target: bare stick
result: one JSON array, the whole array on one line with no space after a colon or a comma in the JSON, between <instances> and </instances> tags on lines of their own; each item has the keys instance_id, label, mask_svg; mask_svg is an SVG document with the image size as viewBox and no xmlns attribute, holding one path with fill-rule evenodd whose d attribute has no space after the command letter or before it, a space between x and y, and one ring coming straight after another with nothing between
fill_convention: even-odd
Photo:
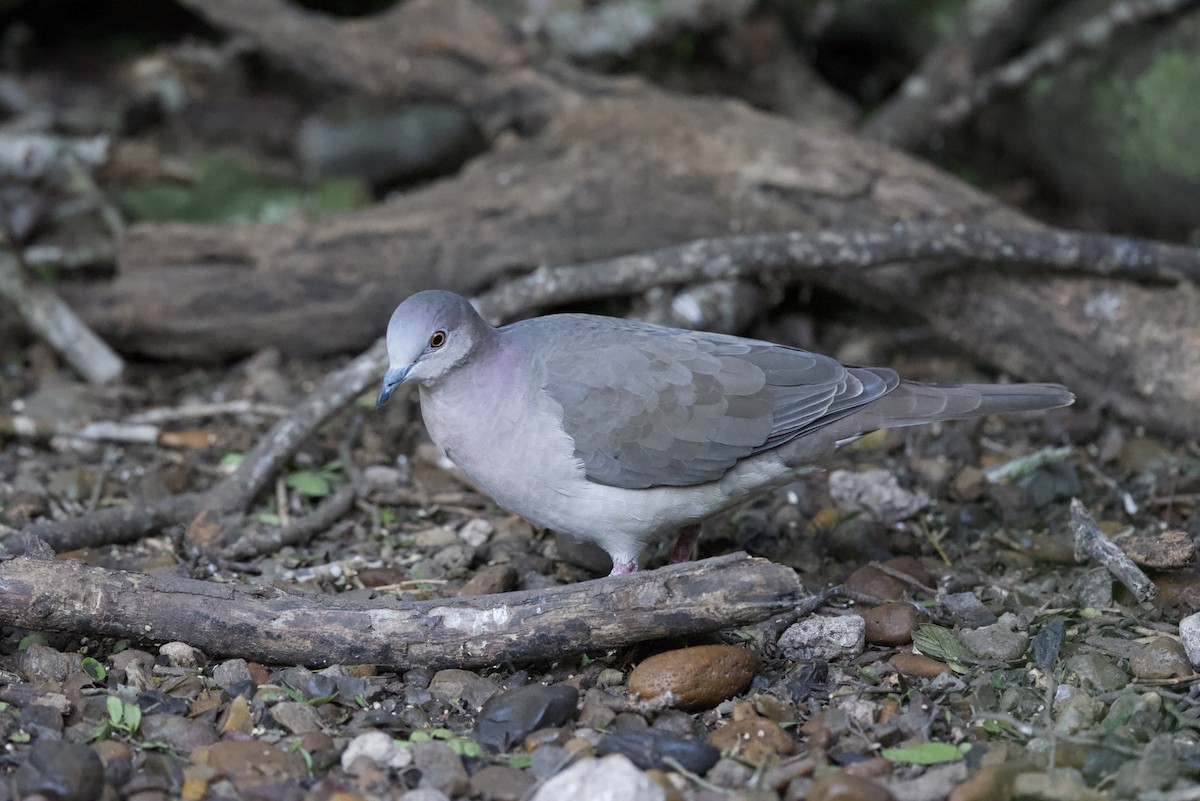
<instances>
[{"instance_id":1,"label":"bare stick","mask_svg":"<svg viewBox=\"0 0 1200 801\"><path fill-rule=\"evenodd\" d=\"M56 437L81 440L147 444L155 444L161 432L158 426L144 423L125 423L109 421L97 421L78 427L48 422L23 415L0 415L0 434L28 440L46 440Z\"/></svg>"},{"instance_id":2,"label":"bare stick","mask_svg":"<svg viewBox=\"0 0 1200 801\"><path fill-rule=\"evenodd\" d=\"M9 252L0 249L0 295L12 303L33 333L51 345L82 376L91 383L105 383L120 375L125 367L122 359L86 326L49 286L26 279L21 263Z\"/></svg>"},{"instance_id":3,"label":"bare stick","mask_svg":"<svg viewBox=\"0 0 1200 801\"><path fill-rule=\"evenodd\" d=\"M1032 17L1045 4L1044 0L974 0L962 6L956 31L933 48L899 88L862 126L861 133L869 138L905 149L921 146L937 129L934 119L936 111L957 94L966 91L982 70L989 68L1006 55L1015 39L1024 33Z\"/></svg>"},{"instance_id":4,"label":"bare stick","mask_svg":"<svg viewBox=\"0 0 1200 801\"><path fill-rule=\"evenodd\" d=\"M986 264L1045 268L1079 274L1134 277L1157 281L1200 280L1200 250L1127 237L1048 229L1009 229L958 224L898 225L883 230L839 232L799 232L696 240L687 244L614 259L538 271L506 283L475 299L482 314L494 320L511 319L551 305L646 290L654 286L727 278L743 278L769 272L797 275L818 274L838 269L861 269L909 261L935 261L954 268ZM386 367L386 347L382 338L355 359L332 373L256 444L236 471L208 492L179 507L188 513L169 522L183 523L204 506L221 513L244 510L314 430L378 380ZM183 496L140 507L152 516L112 515L102 523L85 518L33 525L31 530L57 550L135 539L161 524L164 504L173 510Z\"/></svg>"},{"instance_id":5,"label":"bare stick","mask_svg":"<svg viewBox=\"0 0 1200 801\"><path fill-rule=\"evenodd\" d=\"M540 270L502 285L478 299L479 310L491 319L506 319L539 307L641 291L660 285L747 278L766 273L806 276L841 269L861 269L908 262L938 263L961 268L982 265L1037 267L1057 273L1174 282L1184 278L1200 283L1200 249L1128 237L1055 229L1005 229L988 225L943 224L898 224L886 229L849 231L792 232L705 239L643 253L579 265Z\"/></svg>"},{"instance_id":6,"label":"bare stick","mask_svg":"<svg viewBox=\"0 0 1200 801\"><path fill-rule=\"evenodd\" d=\"M508 661L540 661L582 651L616 648L640 641L693 634L755 623L791 608L803 598L799 579L791 569L740 553L721 557L543 590L414 602L345 600L334 596L287 595L278 590L101 569L76 562L20 557L0 562L0 618L17 627L123 637L152 642L183 640L212 656L240 656L262 662L318 666L339 663L371 663L403 669L415 665L477 667Z\"/></svg>"},{"instance_id":7,"label":"bare stick","mask_svg":"<svg viewBox=\"0 0 1200 801\"><path fill-rule=\"evenodd\" d=\"M1046 39L1019 57L980 77L970 88L947 103L934 114L934 122L943 129L960 125L986 104L1000 91L1011 91L1027 84L1040 73L1063 63L1079 53L1098 50L1107 45L1118 30L1178 14L1196 5L1197 0L1125 0L1113 4L1103 12L1063 34Z\"/></svg>"},{"instance_id":8,"label":"bare stick","mask_svg":"<svg viewBox=\"0 0 1200 801\"><path fill-rule=\"evenodd\" d=\"M220 557L232 561L246 561L255 557L276 552L284 547L304 544L320 533L327 530L353 508L356 495L354 486L342 486L323 500L312 512L288 524L241 537L222 552Z\"/></svg>"},{"instance_id":9,"label":"bare stick","mask_svg":"<svg viewBox=\"0 0 1200 801\"><path fill-rule=\"evenodd\" d=\"M1075 538L1075 560L1081 562L1092 559L1100 563L1141 602L1152 600L1157 594L1156 586L1142 570L1116 545L1100 530L1094 518L1080 500L1072 499L1070 509Z\"/></svg>"}]
</instances>

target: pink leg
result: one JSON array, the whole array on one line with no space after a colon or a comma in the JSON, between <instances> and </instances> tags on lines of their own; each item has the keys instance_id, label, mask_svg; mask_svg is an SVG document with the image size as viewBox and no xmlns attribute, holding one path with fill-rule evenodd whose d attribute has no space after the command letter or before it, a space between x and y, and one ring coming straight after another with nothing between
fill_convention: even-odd
<instances>
[{"instance_id":1,"label":"pink leg","mask_svg":"<svg viewBox=\"0 0 1200 801\"><path fill-rule=\"evenodd\" d=\"M669 559L669 564L674 564L689 561L693 558L692 552L701 530L700 524L694 524L682 528L678 535L675 546Z\"/></svg>"},{"instance_id":2,"label":"pink leg","mask_svg":"<svg viewBox=\"0 0 1200 801\"><path fill-rule=\"evenodd\" d=\"M637 571L638 565L636 559L626 562L622 562L614 560L610 576L629 574Z\"/></svg>"}]
</instances>

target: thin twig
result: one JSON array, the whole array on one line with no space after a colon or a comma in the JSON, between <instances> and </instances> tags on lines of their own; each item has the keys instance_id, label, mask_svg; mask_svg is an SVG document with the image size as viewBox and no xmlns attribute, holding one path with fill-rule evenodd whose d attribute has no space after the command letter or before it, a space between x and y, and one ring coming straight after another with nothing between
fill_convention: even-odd
<instances>
[{"instance_id":1,"label":"thin twig","mask_svg":"<svg viewBox=\"0 0 1200 801\"><path fill-rule=\"evenodd\" d=\"M279 418L285 416L289 411L286 407L241 399L219 403L192 404L178 407L169 407L150 409L131 415L124 420L128 423L160 424L162 423L228 415L245 415L249 414Z\"/></svg>"},{"instance_id":2,"label":"thin twig","mask_svg":"<svg viewBox=\"0 0 1200 801\"><path fill-rule=\"evenodd\" d=\"M12 303L31 331L54 348L85 380L95 384L105 383L118 377L124 370L124 361L81 320L49 286L28 279L19 256L8 248L8 237L0 230L0 296Z\"/></svg>"},{"instance_id":3,"label":"thin twig","mask_svg":"<svg viewBox=\"0 0 1200 801\"><path fill-rule=\"evenodd\" d=\"M228 561L245 561L265 554L274 553L286 546L296 546L304 544L317 535L327 530L353 508L356 495L352 486L346 485L339 488L325 499L310 513L288 524L242 537L222 552L221 558Z\"/></svg>"},{"instance_id":4,"label":"thin twig","mask_svg":"<svg viewBox=\"0 0 1200 801\"><path fill-rule=\"evenodd\" d=\"M1150 578L1116 545L1101 531L1092 515L1079 499L1072 499L1070 509L1075 539L1075 560L1081 562L1090 558L1100 563L1141 602L1152 600L1158 591Z\"/></svg>"},{"instance_id":5,"label":"thin twig","mask_svg":"<svg viewBox=\"0 0 1200 801\"><path fill-rule=\"evenodd\" d=\"M845 588L840 585L833 585L807 598L788 612L778 616L762 624L761 628L764 642L774 643L785 630L801 619L810 615L833 599L846 596Z\"/></svg>"}]
</instances>

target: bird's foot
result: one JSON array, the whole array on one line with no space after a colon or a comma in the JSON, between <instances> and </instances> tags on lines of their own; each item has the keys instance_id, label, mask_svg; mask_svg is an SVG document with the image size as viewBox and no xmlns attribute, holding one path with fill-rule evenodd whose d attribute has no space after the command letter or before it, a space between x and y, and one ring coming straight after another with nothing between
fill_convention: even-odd
<instances>
[{"instance_id":1,"label":"bird's foot","mask_svg":"<svg viewBox=\"0 0 1200 801\"><path fill-rule=\"evenodd\" d=\"M693 558L692 552L701 530L700 523L683 527L680 531L669 559L669 564L674 564L689 561Z\"/></svg>"},{"instance_id":2,"label":"bird's foot","mask_svg":"<svg viewBox=\"0 0 1200 801\"><path fill-rule=\"evenodd\" d=\"M610 576L630 574L637 571L638 565L636 559L625 562L614 560Z\"/></svg>"}]
</instances>

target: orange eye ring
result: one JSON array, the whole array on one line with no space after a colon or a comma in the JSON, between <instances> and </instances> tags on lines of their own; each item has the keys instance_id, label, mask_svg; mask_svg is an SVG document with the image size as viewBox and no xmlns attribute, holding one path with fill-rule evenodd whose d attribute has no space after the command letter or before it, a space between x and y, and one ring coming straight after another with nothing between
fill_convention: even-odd
<instances>
[{"instance_id":1,"label":"orange eye ring","mask_svg":"<svg viewBox=\"0 0 1200 801\"><path fill-rule=\"evenodd\" d=\"M431 337L429 341L429 347L436 349L441 347L445 344L447 337L446 333L441 330L437 330Z\"/></svg>"}]
</instances>

